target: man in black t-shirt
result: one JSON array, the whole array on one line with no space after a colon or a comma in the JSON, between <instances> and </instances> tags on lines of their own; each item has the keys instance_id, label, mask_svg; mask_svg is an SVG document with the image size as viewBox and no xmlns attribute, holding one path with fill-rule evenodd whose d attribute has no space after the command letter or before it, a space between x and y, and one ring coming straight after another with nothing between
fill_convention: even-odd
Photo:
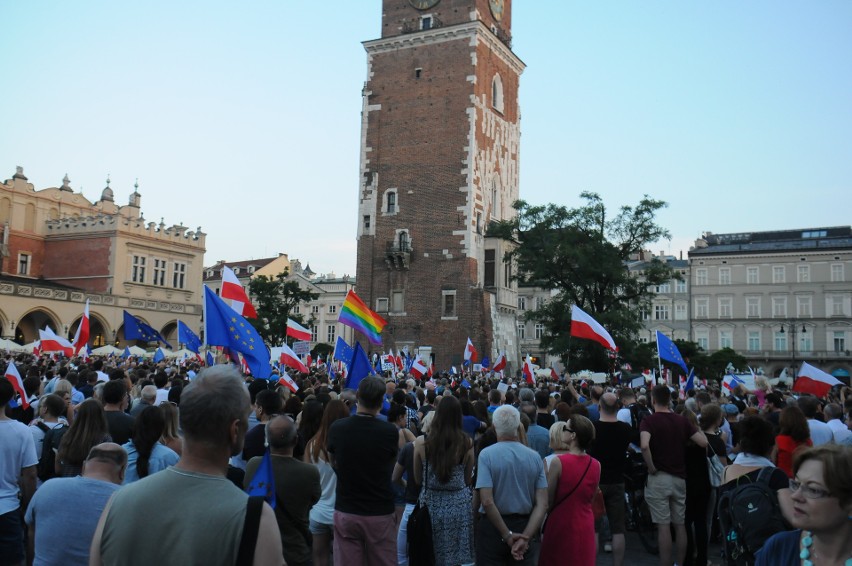
<instances>
[{"instance_id":1,"label":"man in black t-shirt","mask_svg":"<svg viewBox=\"0 0 852 566\"><path fill-rule=\"evenodd\" d=\"M385 391L385 383L377 377L366 377L359 384L357 394L357 411L355 415L335 422L329 430L328 451L337 476L334 524L334 562L391 566L396 564L396 527L394 499L391 480L398 449L398 432L395 425L375 418L381 409Z\"/></svg>"},{"instance_id":2,"label":"man in black t-shirt","mask_svg":"<svg viewBox=\"0 0 852 566\"><path fill-rule=\"evenodd\" d=\"M631 426L617 419L618 400L615 394L608 392L602 396L599 403L600 411L600 419L594 422L595 438L589 449L589 454L600 462L601 466L600 488L603 493L606 511L612 534L612 546L614 566L622 566L625 552L625 512L624 499L625 489L623 477L627 450L633 434Z\"/></svg>"},{"instance_id":3,"label":"man in black t-shirt","mask_svg":"<svg viewBox=\"0 0 852 566\"><path fill-rule=\"evenodd\" d=\"M129 441L132 436L135 418L129 415L125 411L129 402L128 391L126 384L123 380L113 380L104 384L102 395L104 404L104 413L107 421L110 436L116 444L122 445Z\"/></svg>"}]
</instances>

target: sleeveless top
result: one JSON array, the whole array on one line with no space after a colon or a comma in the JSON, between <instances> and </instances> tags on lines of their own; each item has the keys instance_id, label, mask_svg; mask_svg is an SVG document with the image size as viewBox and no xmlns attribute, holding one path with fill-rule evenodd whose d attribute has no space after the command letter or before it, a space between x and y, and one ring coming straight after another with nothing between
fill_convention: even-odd
<instances>
[{"instance_id":1,"label":"sleeveless top","mask_svg":"<svg viewBox=\"0 0 852 566\"><path fill-rule=\"evenodd\" d=\"M221 564L234 564L237 558L245 517L248 495L226 478L169 468L123 487L112 498L101 541L102 564L140 565L163 564L198 565Z\"/></svg>"}]
</instances>

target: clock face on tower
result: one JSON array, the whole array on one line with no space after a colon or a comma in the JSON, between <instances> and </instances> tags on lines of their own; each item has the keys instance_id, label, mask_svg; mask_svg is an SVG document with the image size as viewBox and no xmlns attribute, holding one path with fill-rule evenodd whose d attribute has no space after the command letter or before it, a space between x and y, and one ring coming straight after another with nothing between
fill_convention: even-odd
<instances>
[{"instance_id":1,"label":"clock face on tower","mask_svg":"<svg viewBox=\"0 0 852 566\"><path fill-rule=\"evenodd\" d=\"M501 21L503 13L504 5L504 0L489 0L489 5L491 12L496 21Z\"/></svg>"},{"instance_id":2,"label":"clock face on tower","mask_svg":"<svg viewBox=\"0 0 852 566\"><path fill-rule=\"evenodd\" d=\"M414 7L419 10L425 10L434 7L441 0L409 0L409 3Z\"/></svg>"}]
</instances>

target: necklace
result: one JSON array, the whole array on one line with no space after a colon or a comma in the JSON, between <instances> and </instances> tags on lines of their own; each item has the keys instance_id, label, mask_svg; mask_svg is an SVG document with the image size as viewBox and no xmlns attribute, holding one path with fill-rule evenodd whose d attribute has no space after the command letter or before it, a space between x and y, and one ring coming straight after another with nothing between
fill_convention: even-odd
<instances>
[{"instance_id":1,"label":"necklace","mask_svg":"<svg viewBox=\"0 0 852 566\"><path fill-rule=\"evenodd\" d=\"M811 551L811 547L813 546L813 539L811 531L803 531L802 533L800 557L802 561L802 566L815 566L811 558L815 558L816 553ZM852 566L852 558L849 558L843 563L847 566Z\"/></svg>"}]
</instances>

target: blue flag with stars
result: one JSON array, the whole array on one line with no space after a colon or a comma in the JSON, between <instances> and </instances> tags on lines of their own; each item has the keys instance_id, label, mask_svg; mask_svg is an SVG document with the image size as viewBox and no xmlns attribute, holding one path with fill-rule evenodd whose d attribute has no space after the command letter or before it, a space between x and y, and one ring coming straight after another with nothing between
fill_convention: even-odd
<instances>
[{"instance_id":1,"label":"blue flag with stars","mask_svg":"<svg viewBox=\"0 0 852 566\"><path fill-rule=\"evenodd\" d=\"M375 372L369 361L367 355L362 348L360 343L356 342L353 351L352 358L343 362L347 364L349 370L346 385L347 388L356 389L361 380Z\"/></svg>"},{"instance_id":2,"label":"blue flag with stars","mask_svg":"<svg viewBox=\"0 0 852 566\"><path fill-rule=\"evenodd\" d=\"M148 342L161 342L171 349L172 347L163 337L159 332L130 313L124 310L124 335L126 340L142 340Z\"/></svg>"},{"instance_id":3,"label":"blue flag with stars","mask_svg":"<svg viewBox=\"0 0 852 566\"><path fill-rule=\"evenodd\" d=\"M130 358L132 354L131 353L129 349L130 348L126 346L125 351L123 352L121 357L125 359L126 359Z\"/></svg>"},{"instance_id":4,"label":"blue flag with stars","mask_svg":"<svg viewBox=\"0 0 852 566\"><path fill-rule=\"evenodd\" d=\"M269 448L267 448L259 465L246 490L249 496L263 496L267 503L274 509L276 506L276 495L274 477Z\"/></svg>"},{"instance_id":5,"label":"blue flag with stars","mask_svg":"<svg viewBox=\"0 0 852 566\"><path fill-rule=\"evenodd\" d=\"M352 357L354 349L348 345L342 337L338 336L333 354L333 358L342 362L348 365Z\"/></svg>"},{"instance_id":6,"label":"blue flag with stars","mask_svg":"<svg viewBox=\"0 0 852 566\"><path fill-rule=\"evenodd\" d=\"M686 382L684 387L684 391L688 391L695 388L694 377L695 379L694 371L694 367L689 373L688 378Z\"/></svg>"},{"instance_id":7,"label":"blue flag with stars","mask_svg":"<svg viewBox=\"0 0 852 566\"><path fill-rule=\"evenodd\" d=\"M199 352L201 344L199 337L184 323L182 321L178 321L177 325L178 333L178 342L183 343L185 348L197 354Z\"/></svg>"},{"instance_id":8,"label":"blue flag with stars","mask_svg":"<svg viewBox=\"0 0 852 566\"><path fill-rule=\"evenodd\" d=\"M209 367L215 365L215 360L214 356L211 351L208 350L206 354L206 365Z\"/></svg>"},{"instance_id":9,"label":"blue flag with stars","mask_svg":"<svg viewBox=\"0 0 852 566\"><path fill-rule=\"evenodd\" d=\"M656 331L656 338L659 358L678 365L683 369L685 374L689 375L689 371L683 358L673 341L659 331Z\"/></svg>"},{"instance_id":10,"label":"blue flag with stars","mask_svg":"<svg viewBox=\"0 0 852 566\"><path fill-rule=\"evenodd\" d=\"M157 348L153 358L153 363L157 363L164 360L165 359L165 355L162 349L161 348Z\"/></svg>"},{"instance_id":11,"label":"blue flag with stars","mask_svg":"<svg viewBox=\"0 0 852 566\"><path fill-rule=\"evenodd\" d=\"M267 379L271 374L270 353L256 329L244 318L237 313L205 285L204 290L204 307L205 337L208 345L222 346L227 348L231 354L241 353L253 376L257 379Z\"/></svg>"}]
</instances>

